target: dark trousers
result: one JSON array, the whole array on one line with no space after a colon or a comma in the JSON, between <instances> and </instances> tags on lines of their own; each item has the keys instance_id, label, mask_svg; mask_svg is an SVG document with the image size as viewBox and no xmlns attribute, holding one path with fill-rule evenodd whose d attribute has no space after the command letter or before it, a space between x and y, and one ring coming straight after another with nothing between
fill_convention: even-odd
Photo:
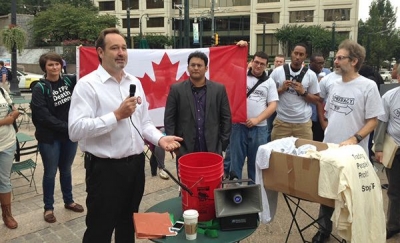
<instances>
[{"instance_id":1,"label":"dark trousers","mask_svg":"<svg viewBox=\"0 0 400 243\"><path fill-rule=\"evenodd\" d=\"M316 141L322 142L324 138L324 130L323 130L319 121L315 122L317 121L312 121L312 128L313 136L313 140Z\"/></svg>"},{"instance_id":2,"label":"dark trousers","mask_svg":"<svg viewBox=\"0 0 400 243\"><path fill-rule=\"evenodd\" d=\"M87 211L86 222L87 228L84 234L83 243L107 243L111 242L111 236L115 228L115 243L135 242L133 219L133 213L138 212L140 203L144 192L145 176L144 172L145 158L144 154L136 155L121 159L101 159L93 156L87 153L85 156L86 180L86 185L87 197L86 201Z\"/></svg>"},{"instance_id":3,"label":"dark trousers","mask_svg":"<svg viewBox=\"0 0 400 243\"><path fill-rule=\"evenodd\" d=\"M333 214L334 210L334 208L326 206L321 204L318 217L322 217L318 222L320 226L319 231L327 235L328 235L331 233L332 229L332 223L331 218Z\"/></svg>"},{"instance_id":4,"label":"dark trousers","mask_svg":"<svg viewBox=\"0 0 400 243\"><path fill-rule=\"evenodd\" d=\"M398 150L390 169L386 169L386 173L388 181L388 185L389 185L387 193L389 200L388 199L387 222L387 229L393 231L400 229L400 195L400 150Z\"/></svg>"}]
</instances>

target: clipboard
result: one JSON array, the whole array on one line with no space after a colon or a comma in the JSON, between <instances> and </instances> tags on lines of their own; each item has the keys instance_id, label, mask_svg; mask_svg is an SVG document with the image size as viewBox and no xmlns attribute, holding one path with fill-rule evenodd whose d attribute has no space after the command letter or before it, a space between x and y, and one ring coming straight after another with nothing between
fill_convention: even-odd
<instances>
[{"instance_id":1,"label":"clipboard","mask_svg":"<svg viewBox=\"0 0 400 243\"><path fill-rule=\"evenodd\" d=\"M394 158L399 147L393 138L387 133L386 133L384 138L383 149L383 157L382 164L387 168L391 168ZM373 151L375 152L375 145L373 145L372 150Z\"/></svg>"}]
</instances>

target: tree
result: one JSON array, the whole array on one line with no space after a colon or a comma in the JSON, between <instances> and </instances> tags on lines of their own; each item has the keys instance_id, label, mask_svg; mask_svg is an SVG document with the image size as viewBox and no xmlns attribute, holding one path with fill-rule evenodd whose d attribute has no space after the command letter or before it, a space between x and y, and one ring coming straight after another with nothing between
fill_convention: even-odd
<instances>
[{"instance_id":1,"label":"tree","mask_svg":"<svg viewBox=\"0 0 400 243\"><path fill-rule=\"evenodd\" d=\"M390 60L394 57L399 59L400 53L395 51L400 49L399 42L399 34L395 27L396 19L396 14L389 0L373 0L370 6L369 13L370 17L365 22L361 20L359 22L358 42L365 47L367 56L366 61L369 64L379 68L384 60Z\"/></svg>"},{"instance_id":2,"label":"tree","mask_svg":"<svg viewBox=\"0 0 400 243\"><path fill-rule=\"evenodd\" d=\"M173 44L173 40L172 37L166 36L159 34L147 34L145 37L150 49L164 49L166 45L167 46L171 46ZM140 38L139 36L136 38L134 38L134 44L135 48L139 48L139 44Z\"/></svg>"},{"instance_id":3,"label":"tree","mask_svg":"<svg viewBox=\"0 0 400 243\"><path fill-rule=\"evenodd\" d=\"M17 0L17 14L31 14L36 16L40 12L45 11L53 5L67 2L64 0ZM77 7L84 7L93 10L99 9L94 5L92 0L68 0L68 4ZM0 0L0 16L9 14L11 11L11 0Z\"/></svg>"},{"instance_id":4,"label":"tree","mask_svg":"<svg viewBox=\"0 0 400 243\"><path fill-rule=\"evenodd\" d=\"M49 45L59 45L64 41L78 40L89 43L93 43L102 29L109 27L114 27L119 24L117 17L109 14L99 15L97 10L89 9L86 7L78 7L67 4L56 4L51 6L48 10L38 13L37 15L30 25L32 25L35 42L38 46Z\"/></svg>"},{"instance_id":5,"label":"tree","mask_svg":"<svg viewBox=\"0 0 400 243\"><path fill-rule=\"evenodd\" d=\"M324 56L327 56L331 48L332 39L330 31L325 28L321 27L320 25L316 26L292 25L283 25L281 29L277 29L275 36L280 43L283 48L284 53L288 54L294 45L298 43L306 43L309 47L308 53L310 54L316 51L323 53ZM336 42L341 41L341 38L336 38Z\"/></svg>"}]
</instances>

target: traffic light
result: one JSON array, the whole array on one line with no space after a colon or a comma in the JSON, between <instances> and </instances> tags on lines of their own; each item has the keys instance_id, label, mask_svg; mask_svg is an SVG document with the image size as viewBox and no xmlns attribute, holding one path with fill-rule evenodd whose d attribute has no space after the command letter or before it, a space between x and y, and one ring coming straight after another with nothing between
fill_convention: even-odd
<instances>
[{"instance_id":1,"label":"traffic light","mask_svg":"<svg viewBox=\"0 0 400 243\"><path fill-rule=\"evenodd\" d=\"M214 46L215 42L215 36L211 36L211 46Z\"/></svg>"},{"instance_id":2,"label":"traffic light","mask_svg":"<svg viewBox=\"0 0 400 243\"><path fill-rule=\"evenodd\" d=\"M217 46L219 43L219 37L217 33L214 34L215 38L215 45Z\"/></svg>"}]
</instances>

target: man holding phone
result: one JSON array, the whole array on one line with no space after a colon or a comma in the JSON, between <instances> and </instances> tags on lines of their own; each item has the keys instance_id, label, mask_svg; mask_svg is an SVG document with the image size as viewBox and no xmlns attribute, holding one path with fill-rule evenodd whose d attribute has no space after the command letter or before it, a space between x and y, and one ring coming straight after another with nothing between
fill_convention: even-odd
<instances>
[{"instance_id":1,"label":"man holding phone","mask_svg":"<svg viewBox=\"0 0 400 243\"><path fill-rule=\"evenodd\" d=\"M174 136L164 136L153 124L148 113L148 105L144 91L139 80L124 71L128 56L125 39L116 28L109 28L101 31L96 43L96 49L100 63L96 70L80 79L76 86L72 96L69 117L69 133L71 141L79 141L80 150L85 152L86 185L87 197L86 202L87 210L86 223L87 227L82 242L94 242L99 243L111 242L111 237L115 229L115 242L135 242L133 219L132 214L138 211L144 190L145 176L144 172L145 158L143 153L144 147L143 138L150 142L159 146L168 151L173 151L179 148L182 138Z\"/></svg>"},{"instance_id":2,"label":"man holding phone","mask_svg":"<svg viewBox=\"0 0 400 243\"><path fill-rule=\"evenodd\" d=\"M271 136L272 140L291 136L311 140L313 139L311 115L312 115L312 110L310 103L316 104L319 100L319 94L320 90L316 74L302 65L307 56L307 47L302 43L295 45L291 53L291 64L286 64L275 69L270 76L277 84L279 97L279 104L276 111L277 115L273 123L273 127Z\"/></svg>"}]
</instances>

